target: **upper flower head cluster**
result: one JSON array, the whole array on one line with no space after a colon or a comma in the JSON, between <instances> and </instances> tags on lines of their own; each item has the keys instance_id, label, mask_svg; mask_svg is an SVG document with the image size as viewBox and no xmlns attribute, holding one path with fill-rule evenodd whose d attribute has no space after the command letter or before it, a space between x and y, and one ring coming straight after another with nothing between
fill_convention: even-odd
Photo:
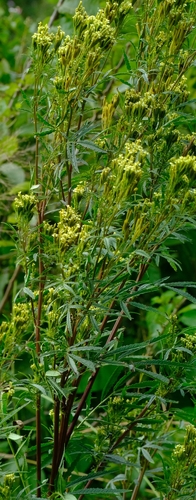
<instances>
[{"instance_id":1,"label":"upper flower head cluster","mask_svg":"<svg viewBox=\"0 0 196 500\"><path fill-rule=\"evenodd\" d=\"M37 51L38 55L39 59L40 58L42 63L47 62L50 60L53 54L53 51L57 51L65 35L60 26L58 28L56 34L52 33L49 32L49 28L47 24L43 25L41 21L38 25L38 29L36 33L33 34L32 39L33 47L35 54Z\"/></svg>"},{"instance_id":2,"label":"upper flower head cluster","mask_svg":"<svg viewBox=\"0 0 196 500\"><path fill-rule=\"evenodd\" d=\"M23 194L19 191L17 198L15 198L13 205L19 217L21 217L25 220L30 221L33 215L34 210L36 205L36 197L32 194Z\"/></svg>"},{"instance_id":3,"label":"upper flower head cluster","mask_svg":"<svg viewBox=\"0 0 196 500\"><path fill-rule=\"evenodd\" d=\"M72 245L77 243L78 237L80 230L81 224L81 220L79 216L76 212L71 206L68 206L60 211L60 220L57 225L57 227L54 232L54 238L58 240L60 248L63 252L69 249Z\"/></svg>"}]
</instances>

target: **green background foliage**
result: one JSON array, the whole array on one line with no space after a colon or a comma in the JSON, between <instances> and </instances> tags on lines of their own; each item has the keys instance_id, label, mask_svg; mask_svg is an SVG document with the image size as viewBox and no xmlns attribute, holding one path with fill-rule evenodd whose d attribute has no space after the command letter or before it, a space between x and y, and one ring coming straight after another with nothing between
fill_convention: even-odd
<instances>
[{"instance_id":1,"label":"green background foliage","mask_svg":"<svg viewBox=\"0 0 196 500\"><path fill-rule=\"evenodd\" d=\"M105 8L107 2L86 0L82 3L86 10L73 19L78 2L63 2L49 34L46 27L56 3L43 0L42 4L18 2L20 8L1 6L0 31L0 196L1 236L0 245L1 379L0 492L2 499L46 498L49 492L52 499L113 498L124 500L166 499L171 500L195 498L196 431L195 426L195 348L196 306L195 281L196 270L195 247L195 28L189 33L194 2L135 2L131 11L126 1L127 15L121 26L117 13L104 31L104 14L88 37L88 16L95 16L100 8ZM68 38L60 49L54 47L63 35L58 30L59 24ZM83 405L83 394L89 388ZM30 44L33 35L34 52ZM40 19L44 24L37 28ZM39 456L41 465L39 478Z\"/></svg>"}]
</instances>

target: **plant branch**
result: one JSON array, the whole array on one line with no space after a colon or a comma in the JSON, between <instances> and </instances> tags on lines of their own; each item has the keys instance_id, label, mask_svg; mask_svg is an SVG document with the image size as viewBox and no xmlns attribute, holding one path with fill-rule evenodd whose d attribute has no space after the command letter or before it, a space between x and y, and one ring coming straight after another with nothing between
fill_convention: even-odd
<instances>
[{"instance_id":1,"label":"plant branch","mask_svg":"<svg viewBox=\"0 0 196 500\"><path fill-rule=\"evenodd\" d=\"M113 444L110 448L108 452L109 454L113 452L115 448L119 447L118 446L123 440L130 432L135 426L138 422L148 411L150 412L152 409L151 407L154 402L154 398L150 403L148 402L147 404L136 418L119 437ZM84 489L88 489L90 486L92 482L92 479L90 479L87 483ZM101 469L104 461L103 459L99 464L97 470L98 471ZM81 494L78 499L78 500L82 500L84 494ZM136 500L136 496L134 499L132 497L131 500ZM143 475L145 473L145 469L144 471Z\"/></svg>"},{"instance_id":2,"label":"plant branch","mask_svg":"<svg viewBox=\"0 0 196 500\"><path fill-rule=\"evenodd\" d=\"M91 389L98 374L101 367L97 367L95 371L92 375L79 403L76 411L72 421L68 429L66 437L66 444L67 444L76 425L80 414L83 408ZM116 334L119 328L124 314L124 310L121 310L119 315L111 331L110 335L109 335L105 345L106 345L112 341ZM146 271L149 264L149 263L141 265L140 270L137 277L136 282L137 283L141 280ZM100 330L102 333L104 329L108 318L108 314L106 319L106 315L105 317L100 328ZM126 304L128 305L131 301L132 297L131 296L127 299ZM133 292L136 290L137 286L136 284L131 291Z\"/></svg>"}]
</instances>

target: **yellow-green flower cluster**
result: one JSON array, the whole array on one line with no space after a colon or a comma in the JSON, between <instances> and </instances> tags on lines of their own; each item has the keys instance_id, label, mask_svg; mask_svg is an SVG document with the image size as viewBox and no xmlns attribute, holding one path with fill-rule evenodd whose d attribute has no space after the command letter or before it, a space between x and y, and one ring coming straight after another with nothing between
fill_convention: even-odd
<instances>
[{"instance_id":1,"label":"yellow-green flower cluster","mask_svg":"<svg viewBox=\"0 0 196 500\"><path fill-rule=\"evenodd\" d=\"M146 92L142 95L134 89L126 90L125 97L125 109L128 116L134 121L144 120L144 118L151 117L151 121L153 125L153 119L158 124L159 120L164 118L167 110L166 104L159 98L151 92Z\"/></svg>"},{"instance_id":2,"label":"yellow-green flower cluster","mask_svg":"<svg viewBox=\"0 0 196 500\"><path fill-rule=\"evenodd\" d=\"M110 0L106 2L105 13L105 14L107 18L110 22L114 21L117 25L121 24L126 16L131 10L132 9L132 5L131 1L127 0L122 0L117 2Z\"/></svg>"},{"instance_id":3,"label":"yellow-green flower cluster","mask_svg":"<svg viewBox=\"0 0 196 500\"><path fill-rule=\"evenodd\" d=\"M53 81L57 91L72 89L70 100L76 95L76 88L80 88L81 84L88 83L93 71L98 67L105 51L109 49L114 44L115 38L115 28L111 27L110 23L103 9L99 10L96 16L88 16L81 2L80 2L76 10L73 18L75 30L76 33L73 38L66 36L58 50L59 62L59 71Z\"/></svg>"},{"instance_id":4,"label":"yellow-green flower cluster","mask_svg":"<svg viewBox=\"0 0 196 500\"><path fill-rule=\"evenodd\" d=\"M65 38L63 43L61 47L59 48L58 53L59 57L59 61L61 65L68 69L71 65L76 59L80 51L81 45L80 41L79 41L78 37L74 37L73 40L68 34Z\"/></svg>"},{"instance_id":5,"label":"yellow-green flower cluster","mask_svg":"<svg viewBox=\"0 0 196 500\"><path fill-rule=\"evenodd\" d=\"M143 97L139 92L137 92L133 89L126 91L125 98L125 111L126 109L128 115L132 115L130 116L135 120L141 120L145 116L149 115L149 110L156 104L152 101L156 101L154 95L148 92L146 92Z\"/></svg>"},{"instance_id":6,"label":"yellow-green flower cluster","mask_svg":"<svg viewBox=\"0 0 196 500\"><path fill-rule=\"evenodd\" d=\"M194 334L185 334L185 335L181 340L182 344L188 349L194 353L196 352L196 333Z\"/></svg>"},{"instance_id":7,"label":"yellow-green flower cluster","mask_svg":"<svg viewBox=\"0 0 196 500\"><path fill-rule=\"evenodd\" d=\"M179 461L184 460L185 452L185 446L183 445L177 444L179 445L176 445L174 450L173 453L173 457L177 458Z\"/></svg>"},{"instance_id":8,"label":"yellow-green flower cluster","mask_svg":"<svg viewBox=\"0 0 196 500\"><path fill-rule=\"evenodd\" d=\"M9 322L3 321L0 327L0 338L4 343L4 354L6 355L10 348L11 348L15 345L20 341L21 335L24 335L32 319L30 309L28 304L24 303L20 303L18 304L14 304L11 319Z\"/></svg>"},{"instance_id":9,"label":"yellow-green flower cluster","mask_svg":"<svg viewBox=\"0 0 196 500\"><path fill-rule=\"evenodd\" d=\"M75 14L73 17L74 25L75 29L80 37L84 31L87 27L88 16L83 6L82 1L80 1L78 6L76 9Z\"/></svg>"},{"instance_id":10,"label":"yellow-green flower cluster","mask_svg":"<svg viewBox=\"0 0 196 500\"><path fill-rule=\"evenodd\" d=\"M105 194L111 195L111 190L112 188L113 198L117 201L122 201L127 199L132 193L136 192L138 184L141 178L142 172L142 167L145 161L146 153L143 148L140 141L138 140L134 142L127 142L125 145L125 153L119 155L116 159L112 161L110 173L108 170L108 168L102 172L101 181L108 175L108 180L107 178L104 185L105 189Z\"/></svg>"},{"instance_id":11,"label":"yellow-green flower cluster","mask_svg":"<svg viewBox=\"0 0 196 500\"><path fill-rule=\"evenodd\" d=\"M57 239L61 252L65 252L73 245L77 243L81 227L81 221L80 217L77 213L71 206L67 206L66 208L61 210L59 216L60 214L60 220L57 225L53 234L56 241Z\"/></svg>"},{"instance_id":12,"label":"yellow-green flower cluster","mask_svg":"<svg viewBox=\"0 0 196 500\"><path fill-rule=\"evenodd\" d=\"M54 34L50 33L49 34L49 30L48 25L43 25L41 21L38 25L38 31L32 36L32 40L34 52L38 57L38 62L41 63L45 63L49 61L52 55L52 51L50 49L54 39Z\"/></svg>"},{"instance_id":13,"label":"yellow-green flower cluster","mask_svg":"<svg viewBox=\"0 0 196 500\"><path fill-rule=\"evenodd\" d=\"M37 62L37 68L41 68L40 63L42 65L49 62L53 57L55 53L59 48L63 39L64 39L65 35L60 26L58 28L56 34L49 32L49 28L47 24L43 25L41 21L38 25L38 29L36 33L32 36L33 54L34 61Z\"/></svg>"},{"instance_id":14,"label":"yellow-green flower cluster","mask_svg":"<svg viewBox=\"0 0 196 500\"><path fill-rule=\"evenodd\" d=\"M9 473L4 476L3 484L0 485L0 490L1 500L10 500L12 497L13 491L12 487L15 480L15 476L13 473Z\"/></svg>"},{"instance_id":15,"label":"yellow-green flower cluster","mask_svg":"<svg viewBox=\"0 0 196 500\"><path fill-rule=\"evenodd\" d=\"M65 36L65 32L62 30L60 26L59 26L53 40L54 44L54 50L57 51L57 50L61 44L61 43Z\"/></svg>"},{"instance_id":16,"label":"yellow-green flower cluster","mask_svg":"<svg viewBox=\"0 0 196 500\"><path fill-rule=\"evenodd\" d=\"M84 195L87 189L87 182L85 181L80 181L78 185L74 188L73 193L73 198L76 203L76 207L77 206L79 202L80 202Z\"/></svg>"},{"instance_id":17,"label":"yellow-green flower cluster","mask_svg":"<svg viewBox=\"0 0 196 500\"><path fill-rule=\"evenodd\" d=\"M125 413L125 410L128 406L126 400L121 397L116 396L118 397L111 398L109 399L108 406L107 414L109 426L109 427L108 431L117 436L118 434L122 432L121 422L122 424L122 414L124 417Z\"/></svg>"},{"instance_id":18,"label":"yellow-green flower cluster","mask_svg":"<svg viewBox=\"0 0 196 500\"><path fill-rule=\"evenodd\" d=\"M194 187L196 184L196 159L192 156L189 155L185 156L181 156L178 158L174 158L170 161L169 180L169 188L170 192L177 193L177 190L185 188L187 191L187 184L190 187Z\"/></svg>"},{"instance_id":19,"label":"yellow-green flower cluster","mask_svg":"<svg viewBox=\"0 0 196 500\"><path fill-rule=\"evenodd\" d=\"M189 424L186 429L186 435L185 433L184 443L181 445L179 444L175 446L172 456L173 460L183 464L184 468L184 472L192 467L196 465L196 428L191 424Z\"/></svg>"},{"instance_id":20,"label":"yellow-green flower cluster","mask_svg":"<svg viewBox=\"0 0 196 500\"><path fill-rule=\"evenodd\" d=\"M119 98L118 94L115 94L113 97L111 102L109 103L105 100L104 100L102 108L102 123L103 129L107 128L111 125L113 116L114 116L115 111L118 104Z\"/></svg>"},{"instance_id":21,"label":"yellow-green flower cluster","mask_svg":"<svg viewBox=\"0 0 196 500\"><path fill-rule=\"evenodd\" d=\"M30 307L29 306L27 303L17 303L19 304L14 304L13 309L12 319L14 323L16 329L19 331L19 330L24 331L24 330L28 324L31 319Z\"/></svg>"},{"instance_id":22,"label":"yellow-green flower cluster","mask_svg":"<svg viewBox=\"0 0 196 500\"><path fill-rule=\"evenodd\" d=\"M23 194L19 192L17 197L14 201L13 205L18 215L18 218L24 221L30 221L33 215L37 200L33 194Z\"/></svg>"},{"instance_id":23,"label":"yellow-green flower cluster","mask_svg":"<svg viewBox=\"0 0 196 500\"><path fill-rule=\"evenodd\" d=\"M168 92L172 91L171 92L171 101L174 97L175 103L175 105L178 105L182 103L187 101L188 98L190 93L187 88L187 79L183 74L179 82L176 84L173 82L170 83L172 84L167 85Z\"/></svg>"},{"instance_id":24,"label":"yellow-green flower cluster","mask_svg":"<svg viewBox=\"0 0 196 500\"><path fill-rule=\"evenodd\" d=\"M87 22L87 28L84 33L84 40L86 48L90 49L94 46L99 45L101 49L106 50L112 46L115 41L115 29L111 27L108 19L106 18L104 10L100 9L96 16L89 16Z\"/></svg>"},{"instance_id":25,"label":"yellow-green flower cluster","mask_svg":"<svg viewBox=\"0 0 196 500\"><path fill-rule=\"evenodd\" d=\"M43 52L47 51L49 47L50 47L52 43L54 38L54 34L50 33L49 32L48 24L44 25L43 25L41 21L38 25L38 30L32 37L34 50L36 50L39 46Z\"/></svg>"}]
</instances>

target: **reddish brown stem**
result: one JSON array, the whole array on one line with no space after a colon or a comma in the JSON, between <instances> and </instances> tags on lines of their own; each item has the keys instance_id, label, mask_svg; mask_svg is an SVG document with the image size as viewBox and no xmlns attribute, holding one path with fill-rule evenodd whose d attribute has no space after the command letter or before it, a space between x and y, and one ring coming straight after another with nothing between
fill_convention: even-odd
<instances>
[{"instance_id":1,"label":"reddish brown stem","mask_svg":"<svg viewBox=\"0 0 196 500\"><path fill-rule=\"evenodd\" d=\"M71 410L77 389L77 387L73 394L68 398L66 415L63 419L61 423L61 429L59 435L59 450L57 463L52 472L50 481L51 485L54 484L54 480L56 475L64 452L64 448L68 443L83 408L100 369L98 366L95 371L92 375L86 388L81 398L74 416L68 428L68 421ZM124 312L122 309L113 327L107 340L105 345L112 341L116 334L118 330L121 323ZM137 277L136 282L137 283L140 281L145 273L148 266L149 262L140 266L140 270ZM101 325L100 330L102 333L104 329L108 320L108 313L104 318ZM128 305L133 297L131 295L127 300L126 304ZM122 289L126 281L124 279L119 288ZM113 306L116 300L113 300L110 306L110 311ZM132 294L137 288L137 284L131 290ZM51 494L51 490L49 494Z\"/></svg>"}]
</instances>

